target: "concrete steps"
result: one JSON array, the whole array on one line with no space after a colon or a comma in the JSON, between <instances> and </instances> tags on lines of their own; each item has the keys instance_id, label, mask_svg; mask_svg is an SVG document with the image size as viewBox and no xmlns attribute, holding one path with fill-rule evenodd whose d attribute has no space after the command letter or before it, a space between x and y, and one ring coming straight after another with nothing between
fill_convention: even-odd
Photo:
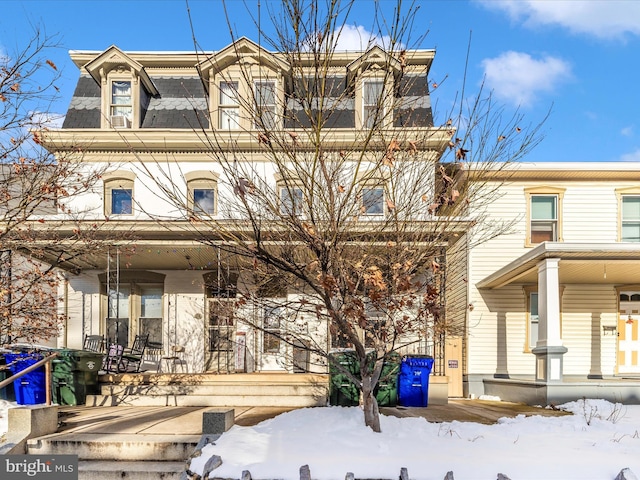
<instances>
[{"instance_id":1,"label":"concrete steps","mask_svg":"<svg viewBox=\"0 0 640 480\"><path fill-rule=\"evenodd\" d=\"M238 374L228 375L206 374L140 374L106 375L100 376L100 394L87 396L86 404L93 406L113 406L118 405L141 406L200 406L207 407L236 406L251 406L258 405L278 407L302 407L326 405L328 397L328 375L274 373L272 374Z\"/></svg>"},{"instance_id":2,"label":"concrete steps","mask_svg":"<svg viewBox=\"0 0 640 480\"><path fill-rule=\"evenodd\" d=\"M72 434L54 434L27 441L27 450L28 454L70 454L79 455L78 480L89 480L99 478L103 480L114 480L118 479L141 480L179 479L185 468L187 459L192 455L201 437L200 435L151 435L129 434L90 434L74 433Z\"/></svg>"}]
</instances>

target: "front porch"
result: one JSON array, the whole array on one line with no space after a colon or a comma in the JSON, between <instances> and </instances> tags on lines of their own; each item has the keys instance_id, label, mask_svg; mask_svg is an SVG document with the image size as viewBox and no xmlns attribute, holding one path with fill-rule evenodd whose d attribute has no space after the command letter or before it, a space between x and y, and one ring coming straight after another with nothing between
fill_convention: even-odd
<instances>
[{"instance_id":1,"label":"front porch","mask_svg":"<svg viewBox=\"0 0 640 480\"><path fill-rule=\"evenodd\" d=\"M528 377L523 376L508 378L486 378L482 381L486 395L497 397L504 401L534 405L558 405L583 398L604 399L614 403L633 404L640 404L640 377L610 377L599 379L591 379L583 377L565 375L561 383L548 382L537 380L532 376Z\"/></svg>"}]
</instances>

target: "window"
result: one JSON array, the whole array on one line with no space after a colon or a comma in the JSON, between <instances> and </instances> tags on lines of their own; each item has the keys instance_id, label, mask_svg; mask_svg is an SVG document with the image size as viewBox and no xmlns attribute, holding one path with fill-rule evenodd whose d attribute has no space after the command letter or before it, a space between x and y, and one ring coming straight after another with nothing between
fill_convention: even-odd
<instances>
[{"instance_id":1,"label":"window","mask_svg":"<svg viewBox=\"0 0 640 480\"><path fill-rule=\"evenodd\" d=\"M111 190L111 215L130 215L133 213L132 200L132 189L115 188Z\"/></svg>"},{"instance_id":2,"label":"window","mask_svg":"<svg viewBox=\"0 0 640 480\"><path fill-rule=\"evenodd\" d=\"M107 334L107 338L110 343L116 343L127 347L128 343L130 309L130 303L131 289L129 285L118 285L118 287L110 286L107 293L107 322L106 326Z\"/></svg>"},{"instance_id":3,"label":"window","mask_svg":"<svg viewBox=\"0 0 640 480\"><path fill-rule=\"evenodd\" d=\"M194 188L193 193L193 209L195 213L202 213L212 215L215 211L215 193L214 189L202 188Z\"/></svg>"},{"instance_id":4,"label":"window","mask_svg":"<svg viewBox=\"0 0 640 480\"><path fill-rule=\"evenodd\" d=\"M255 102L257 108L255 126L258 129L273 130L277 128L276 113L276 90L274 81L257 81L255 84Z\"/></svg>"},{"instance_id":5,"label":"window","mask_svg":"<svg viewBox=\"0 0 640 480\"><path fill-rule=\"evenodd\" d=\"M269 307L264 307L263 316L263 327L264 331L263 342L263 353L278 353L280 350L281 341L280 337L281 331L281 321L284 309L281 307Z\"/></svg>"},{"instance_id":6,"label":"window","mask_svg":"<svg viewBox=\"0 0 640 480\"><path fill-rule=\"evenodd\" d=\"M363 82L363 128L368 129L372 128L376 125L381 123L384 118L384 100L383 96L384 82L381 80L370 81L372 80Z\"/></svg>"},{"instance_id":7,"label":"window","mask_svg":"<svg viewBox=\"0 0 640 480\"><path fill-rule=\"evenodd\" d=\"M110 107L111 123L114 128L127 128L131 127L133 115L133 110L131 84L131 81L114 81L111 82L111 96Z\"/></svg>"},{"instance_id":8,"label":"window","mask_svg":"<svg viewBox=\"0 0 640 480\"><path fill-rule=\"evenodd\" d=\"M216 215L217 211L217 189L218 175L209 171L186 172L185 177L187 181L187 204L189 211L196 215Z\"/></svg>"},{"instance_id":9,"label":"window","mask_svg":"<svg viewBox=\"0 0 640 480\"><path fill-rule=\"evenodd\" d=\"M134 201L134 184L135 174L128 171L117 171L112 173L108 173L103 176L104 186L104 212L106 216L117 215L126 216L134 213L133 205Z\"/></svg>"},{"instance_id":10,"label":"window","mask_svg":"<svg viewBox=\"0 0 640 480\"><path fill-rule=\"evenodd\" d=\"M560 188L544 186L540 187L524 188L526 203L526 230L525 246L533 246L546 241L552 241L559 242L563 241L562 236L562 208L565 189Z\"/></svg>"},{"instance_id":11,"label":"window","mask_svg":"<svg viewBox=\"0 0 640 480\"><path fill-rule=\"evenodd\" d=\"M163 288L161 284L160 286L148 285L140 286L140 297L141 309L139 321L140 322L139 329L140 334L148 334L148 347L156 349L162 349L162 306Z\"/></svg>"},{"instance_id":12,"label":"window","mask_svg":"<svg viewBox=\"0 0 640 480\"><path fill-rule=\"evenodd\" d=\"M557 230L557 196L553 195L533 195L531 198L531 243L541 243L545 241L558 241Z\"/></svg>"},{"instance_id":13,"label":"window","mask_svg":"<svg viewBox=\"0 0 640 480\"><path fill-rule=\"evenodd\" d=\"M622 206L621 211L622 215L621 222L621 240L624 242L640 242L640 195L622 195Z\"/></svg>"},{"instance_id":14,"label":"window","mask_svg":"<svg viewBox=\"0 0 640 480\"><path fill-rule=\"evenodd\" d=\"M280 213L284 215L300 215L303 203L303 192L301 187L280 187Z\"/></svg>"},{"instance_id":15,"label":"window","mask_svg":"<svg viewBox=\"0 0 640 480\"><path fill-rule=\"evenodd\" d=\"M538 339L539 316L538 309L538 292L529 292L528 297L528 318L527 345L530 350L536 347Z\"/></svg>"},{"instance_id":16,"label":"window","mask_svg":"<svg viewBox=\"0 0 640 480\"><path fill-rule=\"evenodd\" d=\"M220 129L234 130L239 128L239 113L238 90L238 81L225 81L220 83L219 113L220 111L219 124Z\"/></svg>"},{"instance_id":17,"label":"window","mask_svg":"<svg viewBox=\"0 0 640 480\"><path fill-rule=\"evenodd\" d=\"M380 216L384 215L384 189L381 187L366 187L362 189L362 197L361 214L369 216Z\"/></svg>"}]
</instances>

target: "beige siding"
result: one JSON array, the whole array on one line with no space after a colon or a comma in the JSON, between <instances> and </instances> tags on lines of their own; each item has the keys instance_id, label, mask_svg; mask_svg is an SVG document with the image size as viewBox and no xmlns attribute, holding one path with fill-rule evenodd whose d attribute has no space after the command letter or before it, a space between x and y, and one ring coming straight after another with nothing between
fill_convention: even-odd
<instances>
[{"instance_id":1,"label":"beige siding","mask_svg":"<svg viewBox=\"0 0 640 480\"><path fill-rule=\"evenodd\" d=\"M469 357L468 374L508 373L513 375L534 373L534 355L525 350L527 313L523 285L517 283L494 290L478 291L475 284L530 250L525 244L526 226L526 206L525 188L543 186L565 188L562 216L562 237L565 242L616 242L618 233L618 211L615 189L634 186L634 184L621 182L515 182L501 186L502 196L491 205L489 218L498 221L502 219L516 219L515 231L474 247L470 254L471 301L475 307L469 318L469 336L468 347ZM562 323L562 339L569 352L564 357L565 375L612 374L615 369L616 340L614 335L603 335L602 325L612 326L616 325L616 294L612 285L564 285Z\"/></svg>"}]
</instances>

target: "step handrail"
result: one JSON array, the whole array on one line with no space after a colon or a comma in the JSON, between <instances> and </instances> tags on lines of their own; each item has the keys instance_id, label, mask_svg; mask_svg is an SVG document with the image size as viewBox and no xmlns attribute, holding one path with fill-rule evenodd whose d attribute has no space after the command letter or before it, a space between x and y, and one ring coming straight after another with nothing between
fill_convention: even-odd
<instances>
[{"instance_id":1,"label":"step handrail","mask_svg":"<svg viewBox=\"0 0 640 480\"><path fill-rule=\"evenodd\" d=\"M46 400L46 405L51 405L51 366L50 362L60 354L57 352L52 352L51 354L45 355L43 359L16 373L10 377L0 382L0 390L24 375L31 372L44 365L45 367Z\"/></svg>"}]
</instances>

